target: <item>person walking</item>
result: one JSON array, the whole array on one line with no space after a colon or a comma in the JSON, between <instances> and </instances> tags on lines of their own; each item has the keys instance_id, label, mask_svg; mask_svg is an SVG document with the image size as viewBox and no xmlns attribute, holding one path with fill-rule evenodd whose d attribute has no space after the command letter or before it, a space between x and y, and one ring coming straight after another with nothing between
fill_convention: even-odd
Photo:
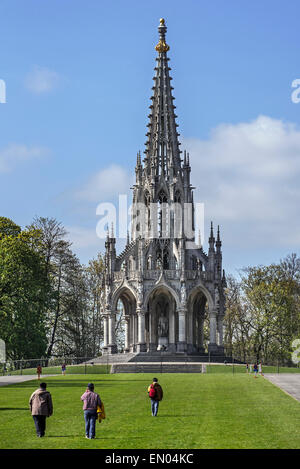
<instances>
[{"instance_id":1,"label":"person walking","mask_svg":"<svg viewBox=\"0 0 300 469\"><path fill-rule=\"evenodd\" d=\"M53 413L53 407L52 398L50 392L46 390L48 384L44 383L40 383L40 387L32 394L30 398L29 403L31 414L35 423L36 433L38 437L44 437L46 428L46 418L51 416Z\"/></svg>"},{"instance_id":2,"label":"person walking","mask_svg":"<svg viewBox=\"0 0 300 469\"><path fill-rule=\"evenodd\" d=\"M62 375L66 376L65 375L66 371L66 364L64 364L66 363L62 364L61 371L62 369Z\"/></svg>"},{"instance_id":3,"label":"person walking","mask_svg":"<svg viewBox=\"0 0 300 469\"><path fill-rule=\"evenodd\" d=\"M101 400L99 395L94 392L94 383L89 383L85 392L81 397L82 402L83 400L83 405L85 424L85 430L86 438L90 439L94 439L96 431L95 425L97 418L97 410L98 406L101 407Z\"/></svg>"},{"instance_id":4,"label":"person walking","mask_svg":"<svg viewBox=\"0 0 300 469\"><path fill-rule=\"evenodd\" d=\"M262 362L260 362L258 368L259 374L262 376L264 376L262 370Z\"/></svg>"},{"instance_id":5,"label":"person walking","mask_svg":"<svg viewBox=\"0 0 300 469\"><path fill-rule=\"evenodd\" d=\"M40 364L37 366L36 372L38 377L38 380L40 380L40 377L42 373L42 368Z\"/></svg>"},{"instance_id":6,"label":"person walking","mask_svg":"<svg viewBox=\"0 0 300 469\"><path fill-rule=\"evenodd\" d=\"M253 366L254 376L256 379L258 371L258 366L256 362Z\"/></svg>"},{"instance_id":7,"label":"person walking","mask_svg":"<svg viewBox=\"0 0 300 469\"><path fill-rule=\"evenodd\" d=\"M157 416L159 404L163 397L163 390L159 383L157 378L153 378L153 382L152 383L148 388L148 393L149 397L151 400L151 408L152 416Z\"/></svg>"}]
</instances>

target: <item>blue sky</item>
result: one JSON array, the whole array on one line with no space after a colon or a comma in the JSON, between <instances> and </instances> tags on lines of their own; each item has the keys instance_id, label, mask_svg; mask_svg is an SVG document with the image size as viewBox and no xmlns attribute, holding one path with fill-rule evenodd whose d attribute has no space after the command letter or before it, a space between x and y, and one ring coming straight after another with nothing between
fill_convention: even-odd
<instances>
[{"instance_id":1,"label":"blue sky","mask_svg":"<svg viewBox=\"0 0 300 469\"><path fill-rule=\"evenodd\" d=\"M137 150L143 151L150 100L159 18L164 16L168 29L167 38L182 146L190 151L192 168L192 183L197 187L196 198L205 204L205 249L210 219L221 226L225 270L233 273L243 265L274 262L291 252L299 253L300 231L299 211L300 201L300 105L292 102L292 81L300 77L299 52L299 1L267 1L159 1L43 0L2 0L0 7L0 78L6 82L6 103L0 105L0 213L24 227L36 216L55 217L66 226L74 243L74 249L84 263L103 248L103 242L96 237L95 230L99 218L96 214L97 203L115 200L119 192L130 192Z\"/></svg>"}]
</instances>

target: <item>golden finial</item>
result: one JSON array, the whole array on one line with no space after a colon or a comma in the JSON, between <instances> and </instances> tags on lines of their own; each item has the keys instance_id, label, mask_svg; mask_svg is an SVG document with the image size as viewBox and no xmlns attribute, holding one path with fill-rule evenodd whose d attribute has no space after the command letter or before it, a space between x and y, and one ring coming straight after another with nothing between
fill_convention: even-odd
<instances>
[{"instance_id":1,"label":"golden finial","mask_svg":"<svg viewBox=\"0 0 300 469\"><path fill-rule=\"evenodd\" d=\"M168 45L162 40L161 39L157 45L156 44L155 50L159 52L166 52L170 49L169 45Z\"/></svg>"},{"instance_id":2,"label":"golden finial","mask_svg":"<svg viewBox=\"0 0 300 469\"><path fill-rule=\"evenodd\" d=\"M170 49L169 45L166 44L165 39L165 34L167 27L166 29L165 23L165 19L161 17L160 22L159 30L160 34L160 39L158 43L155 48L157 52L163 53L161 52L166 52ZM163 29L160 29L161 28Z\"/></svg>"}]
</instances>

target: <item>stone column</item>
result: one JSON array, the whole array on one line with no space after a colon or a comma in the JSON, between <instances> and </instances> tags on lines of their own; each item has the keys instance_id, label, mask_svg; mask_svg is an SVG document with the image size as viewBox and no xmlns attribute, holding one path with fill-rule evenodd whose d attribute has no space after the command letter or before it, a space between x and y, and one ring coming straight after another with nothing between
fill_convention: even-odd
<instances>
[{"instance_id":1,"label":"stone column","mask_svg":"<svg viewBox=\"0 0 300 469\"><path fill-rule=\"evenodd\" d=\"M224 350L223 335L223 321L224 317L223 316L219 316L218 319L218 353L223 354L224 354Z\"/></svg>"},{"instance_id":2,"label":"stone column","mask_svg":"<svg viewBox=\"0 0 300 469\"><path fill-rule=\"evenodd\" d=\"M180 352L185 352L186 350L186 308L182 308L178 310L179 328L179 341L177 347L177 351Z\"/></svg>"},{"instance_id":3,"label":"stone column","mask_svg":"<svg viewBox=\"0 0 300 469\"><path fill-rule=\"evenodd\" d=\"M217 348L216 338L217 326L217 322L216 318L217 314L215 310L211 310L210 313L210 342L208 346L208 351L211 353L213 353L217 351L218 347Z\"/></svg>"},{"instance_id":4,"label":"stone column","mask_svg":"<svg viewBox=\"0 0 300 469\"><path fill-rule=\"evenodd\" d=\"M218 344L219 346L223 346L223 317L219 317L218 320Z\"/></svg>"},{"instance_id":5,"label":"stone column","mask_svg":"<svg viewBox=\"0 0 300 469\"><path fill-rule=\"evenodd\" d=\"M137 352L144 352L146 351L145 334L145 315L144 311L140 310L137 310L138 324L138 337Z\"/></svg>"},{"instance_id":6,"label":"stone column","mask_svg":"<svg viewBox=\"0 0 300 469\"><path fill-rule=\"evenodd\" d=\"M117 347L115 341L115 313L110 313L108 317L108 334L109 340L108 347L108 351L110 354L117 353Z\"/></svg>"},{"instance_id":7,"label":"stone column","mask_svg":"<svg viewBox=\"0 0 300 469\"><path fill-rule=\"evenodd\" d=\"M130 317L130 324L129 322L130 330L130 351L133 352L135 351L135 315L133 312Z\"/></svg>"},{"instance_id":8,"label":"stone column","mask_svg":"<svg viewBox=\"0 0 300 469\"><path fill-rule=\"evenodd\" d=\"M150 307L150 314L149 312L150 317L149 318L150 332L150 336L149 351L151 352L155 352L157 348L157 344L156 329L156 325L154 309L153 304L151 309Z\"/></svg>"},{"instance_id":9,"label":"stone column","mask_svg":"<svg viewBox=\"0 0 300 469\"><path fill-rule=\"evenodd\" d=\"M172 353L174 353L176 352L176 348L175 341L176 341L175 336L175 307L176 306L172 305L172 309L170 309L169 316L169 339L168 351Z\"/></svg>"},{"instance_id":10,"label":"stone column","mask_svg":"<svg viewBox=\"0 0 300 469\"><path fill-rule=\"evenodd\" d=\"M130 340L130 318L129 316L125 316L125 350L124 350L126 353L129 352Z\"/></svg>"},{"instance_id":11,"label":"stone column","mask_svg":"<svg viewBox=\"0 0 300 469\"><path fill-rule=\"evenodd\" d=\"M107 352L108 340L108 317L109 316L105 315L103 317L103 336L104 334L103 341L103 349L106 353Z\"/></svg>"}]
</instances>

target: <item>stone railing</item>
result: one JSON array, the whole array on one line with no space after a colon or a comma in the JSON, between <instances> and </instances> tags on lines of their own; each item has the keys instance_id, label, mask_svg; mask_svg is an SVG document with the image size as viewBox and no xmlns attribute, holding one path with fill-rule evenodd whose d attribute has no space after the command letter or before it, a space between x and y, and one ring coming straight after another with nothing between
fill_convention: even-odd
<instances>
[{"instance_id":1,"label":"stone railing","mask_svg":"<svg viewBox=\"0 0 300 469\"><path fill-rule=\"evenodd\" d=\"M211 280L211 274L210 272L191 270L186 270L186 280L193 280L200 279L203 281L207 281ZM121 281L126 278L129 280L138 280L139 276L139 271L132 271L128 270L126 274L125 271L114 272L113 277L115 281ZM142 277L146 280L158 280L161 274L162 270L145 270ZM177 269L173 269L171 270L164 270L164 275L166 279L171 280L180 280L181 275L181 271Z\"/></svg>"}]
</instances>

